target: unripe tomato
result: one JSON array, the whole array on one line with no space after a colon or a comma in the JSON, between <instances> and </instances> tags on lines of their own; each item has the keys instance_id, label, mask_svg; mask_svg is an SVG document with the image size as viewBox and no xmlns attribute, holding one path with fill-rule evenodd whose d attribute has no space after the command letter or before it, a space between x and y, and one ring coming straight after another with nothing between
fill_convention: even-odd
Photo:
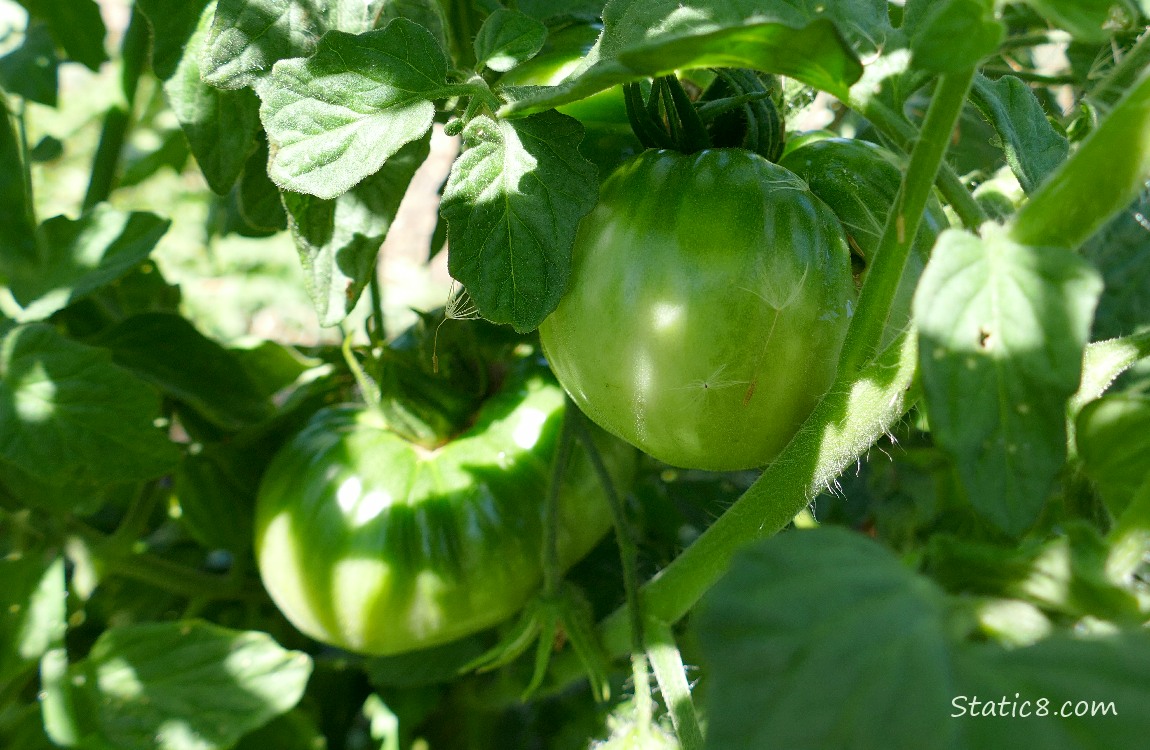
<instances>
[{"instance_id":1,"label":"unripe tomato","mask_svg":"<svg viewBox=\"0 0 1150 750\"><path fill-rule=\"evenodd\" d=\"M543 510L565 401L561 389L537 371L519 379L485 404L471 429L435 451L418 447L388 430L378 412L357 405L325 409L275 457L263 480L257 502L255 551L263 583L280 610L300 631L320 641L367 654L389 655L445 643L501 622L520 609L542 580ZM610 527L610 511L586 452L575 446L560 494L558 549L564 569L586 554ZM634 450L596 430L597 445L619 488L627 488L634 470Z\"/></svg>"},{"instance_id":2,"label":"unripe tomato","mask_svg":"<svg viewBox=\"0 0 1150 750\"><path fill-rule=\"evenodd\" d=\"M766 464L786 444L832 382L855 296L846 241L837 219L794 174L748 151L718 148L688 155L667 151L648 151L624 164L603 183L598 206L581 222L574 247L572 280L564 299L539 329L544 350L558 378L586 414L601 426L659 459L675 466L716 470L746 469Z\"/></svg>"}]
</instances>

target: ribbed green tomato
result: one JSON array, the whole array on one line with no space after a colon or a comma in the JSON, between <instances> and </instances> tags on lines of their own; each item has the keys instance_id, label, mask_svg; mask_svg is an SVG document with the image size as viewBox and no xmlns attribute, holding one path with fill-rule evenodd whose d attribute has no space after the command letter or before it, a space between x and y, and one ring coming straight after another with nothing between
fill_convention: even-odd
<instances>
[{"instance_id":1,"label":"ribbed green tomato","mask_svg":"<svg viewBox=\"0 0 1150 750\"><path fill-rule=\"evenodd\" d=\"M280 610L299 630L318 640L359 653L389 655L445 643L496 624L518 611L542 582L543 509L565 401L560 387L537 373L518 380L484 405L475 424L464 434L434 452L415 446L386 429L377 411L350 405L323 410L278 454L266 472L257 501L255 550L263 583ZM609 509L587 454L576 445L560 492L558 555L564 569L583 557L611 526ZM597 444L618 486L628 487L634 470L634 450L596 430Z\"/></svg>"},{"instance_id":2,"label":"ribbed green tomato","mask_svg":"<svg viewBox=\"0 0 1150 750\"><path fill-rule=\"evenodd\" d=\"M559 380L590 419L656 458L679 467L724 470L752 468L769 462L788 441L831 383L855 298L847 246L838 220L794 174L746 150L718 149L687 155L666 151L648 151L624 164L603 183L598 206L581 222L573 251L573 272L567 295L539 329L545 353Z\"/></svg>"}]
</instances>

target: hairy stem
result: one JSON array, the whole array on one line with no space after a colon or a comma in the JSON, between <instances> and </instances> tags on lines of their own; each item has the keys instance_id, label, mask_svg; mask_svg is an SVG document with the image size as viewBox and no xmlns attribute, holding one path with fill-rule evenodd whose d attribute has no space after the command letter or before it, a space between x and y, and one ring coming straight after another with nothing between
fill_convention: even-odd
<instances>
[{"instance_id":1,"label":"hairy stem","mask_svg":"<svg viewBox=\"0 0 1150 750\"><path fill-rule=\"evenodd\" d=\"M900 114L890 109L875 97L871 97L865 100L852 100L849 105L869 120L897 148L907 152L919 133L916 128ZM989 218L951 167L944 163L938 171L937 185L944 198L953 209L965 227L971 230L976 230Z\"/></svg>"},{"instance_id":2,"label":"hairy stem","mask_svg":"<svg viewBox=\"0 0 1150 750\"><path fill-rule=\"evenodd\" d=\"M702 750L704 740L692 699L683 661L670 627L663 623L650 623L651 641L647 653L662 695L670 714L682 750Z\"/></svg>"},{"instance_id":3,"label":"hairy stem","mask_svg":"<svg viewBox=\"0 0 1150 750\"><path fill-rule=\"evenodd\" d=\"M910 159L893 211L888 215L874 261L868 273L840 356L839 371L848 377L854 373L870 358L883 330L924 210L976 71L972 68L963 72L941 76Z\"/></svg>"}]
</instances>

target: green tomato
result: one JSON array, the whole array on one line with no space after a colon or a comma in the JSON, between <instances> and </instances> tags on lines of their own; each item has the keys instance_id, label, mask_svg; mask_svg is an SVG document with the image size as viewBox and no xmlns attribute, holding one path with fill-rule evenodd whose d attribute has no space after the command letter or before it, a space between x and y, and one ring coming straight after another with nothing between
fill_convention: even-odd
<instances>
[{"instance_id":1,"label":"green tomato","mask_svg":"<svg viewBox=\"0 0 1150 750\"><path fill-rule=\"evenodd\" d=\"M544 350L557 377L587 415L604 428L666 463L687 468L734 470L764 465L786 444L832 382L855 297L846 242L837 219L794 174L746 150L718 149L687 155L666 151L648 151L621 166L602 184L599 205L581 222L574 247L572 279L564 299L539 329Z\"/></svg>"},{"instance_id":2,"label":"green tomato","mask_svg":"<svg viewBox=\"0 0 1150 750\"><path fill-rule=\"evenodd\" d=\"M446 643L496 624L518 611L539 586L542 578L543 510L565 402L561 389L537 371L513 381L483 406L473 427L436 451L417 447L387 429L378 411L352 405L325 409L275 457L261 484L255 515L255 551L263 583L279 609L302 632L318 640L360 653L390 655ZM560 492L557 536L560 565L565 569L586 554L611 526L609 509L586 452L576 445ZM596 431L597 445L618 487L628 487L634 470L634 450Z\"/></svg>"},{"instance_id":3,"label":"green tomato","mask_svg":"<svg viewBox=\"0 0 1150 750\"><path fill-rule=\"evenodd\" d=\"M859 262L857 268L860 284L865 278L866 270L874 262L886 218L894 204L902 180L902 170L897 156L875 144L862 140L839 138L813 138L785 153L779 163L805 180L813 193L831 208L842 224L849 243ZM936 238L949 224L941 204L932 196L929 200L894 300L884 336L884 343L906 327L910 319L911 300Z\"/></svg>"}]
</instances>

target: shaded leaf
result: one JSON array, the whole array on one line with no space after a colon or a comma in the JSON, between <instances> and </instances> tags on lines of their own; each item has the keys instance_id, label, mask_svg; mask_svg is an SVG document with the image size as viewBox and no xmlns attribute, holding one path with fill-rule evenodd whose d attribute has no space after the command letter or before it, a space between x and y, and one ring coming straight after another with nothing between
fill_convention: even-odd
<instances>
[{"instance_id":1,"label":"shaded leaf","mask_svg":"<svg viewBox=\"0 0 1150 750\"><path fill-rule=\"evenodd\" d=\"M0 343L0 457L39 479L54 484L78 480L108 482L155 478L172 468L178 455L177 449L154 423L159 414L159 398L153 389L133 375L111 363L111 353L67 340L48 325L34 324L11 329Z\"/></svg>"},{"instance_id":2,"label":"shaded leaf","mask_svg":"<svg viewBox=\"0 0 1150 750\"><path fill-rule=\"evenodd\" d=\"M66 610L65 601L66 594L63 558L36 550L21 552L9 551L0 558L0 581L4 582L0 589L0 686L24 671L51 648L61 643L64 635Z\"/></svg>"},{"instance_id":3,"label":"shaded leaf","mask_svg":"<svg viewBox=\"0 0 1150 750\"><path fill-rule=\"evenodd\" d=\"M928 580L907 569L892 553L866 537L837 527L783 534L747 548L703 601L695 623L708 676L708 749L737 750L782 747L793 749L918 750L927 736L932 746L964 750L995 750L1030 746L1071 750L1135 747L1150 728L1150 713L1128 708L1150 701L1150 686L1143 677L1150 664L1150 638L1138 629L1084 640L1061 635L1019 649L962 640L970 625L942 592ZM1110 709L1107 715L1074 714L1081 699Z\"/></svg>"},{"instance_id":4,"label":"shaded leaf","mask_svg":"<svg viewBox=\"0 0 1150 750\"><path fill-rule=\"evenodd\" d=\"M519 332L531 331L555 308L565 290L570 271L571 253L578 222L594 205L597 195L596 170L577 150L584 132L578 120L552 112L515 120L494 121L486 117L476 117L464 128L462 153L452 166L441 204L441 214L448 221L449 271L468 289L481 315L494 323L510 323Z\"/></svg>"},{"instance_id":5,"label":"shaded leaf","mask_svg":"<svg viewBox=\"0 0 1150 750\"><path fill-rule=\"evenodd\" d=\"M983 115L995 129L1009 165L1024 191L1031 194L1069 155L1069 142L1049 122L1033 90L1017 77L1005 76L993 82L980 75L975 77L971 93L972 99Z\"/></svg>"},{"instance_id":6,"label":"shaded leaf","mask_svg":"<svg viewBox=\"0 0 1150 750\"><path fill-rule=\"evenodd\" d=\"M279 62L262 90L261 116L268 135L272 155L268 171L273 181L284 189L330 199L340 195L380 169L389 158L407 144L428 133L436 110L431 100L446 95L447 60L432 34L413 22L400 17L383 29L356 36L339 32L326 34L312 58Z\"/></svg>"},{"instance_id":7,"label":"shaded leaf","mask_svg":"<svg viewBox=\"0 0 1150 750\"><path fill-rule=\"evenodd\" d=\"M142 212L127 213L116 210L105 204L99 204L78 219L59 216L47 220L38 228L43 255L35 264L14 277L11 282L12 295L25 309L25 320L43 318L126 274L146 259L171 223L154 214Z\"/></svg>"},{"instance_id":8,"label":"shaded leaf","mask_svg":"<svg viewBox=\"0 0 1150 750\"><path fill-rule=\"evenodd\" d=\"M1150 396L1130 393L1109 395L1086 404L1079 414L1076 425L1076 437L1079 453L1087 473L1097 484L1104 499L1113 514L1118 516L1150 474Z\"/></svg>"},{"instance_id":9,"label":"shaded leaf","mask_svg":"<svg viewBox=\"0 0 1150 750\"><path fill-rule=\"evenodd\" d=\"M206 447L200 454L186 456L176 471L174 492L181 509L180 521L194 539L208 549L224 549L243 555L251 549L255 501L263 466L223 444L214 444Z\"/></svg>"},{"instance_id":10,"label":"shaded leaf","mask_svg":"<svg viewBox=\"0 0 1150 750\"><path fill-rule=\"evenodd\" d=\"M315 306L321 325L337 325L352 310L371 277L376 257L413 175L428 153L430 139L425 137L405 146L380 170L349 191L329 201L300 193L283 192L283 200L288 216L288 221L305 273L305 284Z\"/></svg>"},{"instance_id":11,"label":"shaded leaf","mask_svg":"<svg viewBox=\"0 0 1150 750\"><path fill-rule=\"evenodd\" d=\"M197 621L136 624L108 629L97 640L87 658L68 667L74 685L76 722L82 728L85 746L113 747L119 750L207 750L230 747L245 734L293 708L300 699L311 670L311 660L303 653L284 650L265 633L236 631Z\"/></svg>"},{"instance_id":12,"label":"shaded leaf","mask_svg":"<svg viewBox=\"0 0 1150 750\"><path fill-rule=\"evenodd\" d=\"M995 16L995 3L991 0L911 0L906 10L906 25L911 36L910 40L913 63L923 69L940 72L960 71L975 66L981 59L994 53L1005 36L1006 28Z\"/></svg>"},{"instance_id":13,"label":"shaded leaf","mask_svg":"<svg viewBox=\"0 0 1150 750\"><path fill-rule=\"evenodd\" d=\"M46 25L39 23L30 23L21 46L0 59L0 87L31 101L55 107L57 102L58 76L57 69L59 64L53 40Z\"/></svg>"},{"instance_id":14,"label":"shaded leaf","mask_svg":"<svg viewBox=\"0 0 1150 750\"><path fill-rule=\"evenodd\" d=\"M256 147L247 161L237 189L237 209L248 225L261 230L276 231L287 229L286 213L280 195L280 191L267 175L268 145L265 139L260 137Z\"/></svg>"},{"instance_id":15,"label":"shaded leaf","mask_svg":"<svg viewBox=\"0 0 1150 750\"><path fill-rule=\"evenodd\" d=\"M197 54L205 45L214 7L209 4L203 11L197 28L187 43L187 49L171 76L164 84L165 95L188 140L191 151L213 192L226 195L242 172L248 156L254 148L259 127L259 101L252 91L222 91L203 82Z\"/></svg>"},{"instance_id":16,"label":"shaded leaf","mask_svg":"<svg viewBox=\"0 0 1150 750\"><path fill-rule=\"evenodd\" d=\"M539 52L547 38L547 28L543 23L517 11L500 8L489 15L482 25L474 42L477 67L485 66L497 72L506 72L532 57Z\"/></svg>"},{"instance_id":17,"label":"shaded leaf","mask_svg":"<svg viewBox=\"0 0 1150 750\"><path fill-rule=\"evenodd\" d=\"M956 461L958 474L969 499L982 516L1009 534L1020 534L1035 521L1066 455L1065 406L1080 383L1082 357L1101 284L1096 272L1076 254L1052 248L1037 249L1015 244L989 226L982 239L955 229L941 234L915 295L914 315L919 327L921 370L933 437Z\"/></svg>"},{"instance_id":18,"label":"shaded leaf","mask_svg":"<svg viewBox=\"0 0 1150 750\"><path fill-rule=\"evenodd\" d=\"M56 43L67 53L69 59L81 63L96 72L102 63L108 59L104 46L105 28L98 4L93 0L19 0L33 18L45 22Z\"/></svg>"},{"instance_id":19,"label":"shaded leaf","mask_svg":"<svg viewBox=\"0 0 1150 750\"><path fill-rule=\"evenodd\" d=\"M1150 325L1150 295L1144 292L1150 288L1150 190L1147 190L1124 211L1110 221L1084 245L1081 253L1101 271L1106 284L1096 317L1093 333L1097 340L1129 334L1142 327Z\"/></svg>"},{"instance_id":20,"label":"shaded leaf","mask_svg":"<svg viewBox=\"0 0 1150 750\"><path fill-rule=\"evenodd\" d=\"M831 748L920 748L923 736L939 747L948 747L959 728L945 716L955 687L948 676L949 658L945 618L946 602L942 592L901 565L894 556L874 542L840 528L784 534L746 549L703 601L696 627L709 668L707 747L734 750L771 747L826 749Z\"/></svg>"},{"instance_id":21,"label":"shaded leaf","mask_svg":"<svg viewBox=\"0 0 1150 750\"><path fill-rule=\"evenodd\" d=\"M188 320L177 314L154 312L132 316L107 329L90 342L110 350L115 363L155 385L160 391L193 408L202 416L224 429L237 430L267 416L271 410L270 404L238 359L218 343L204 336Z\"/></svg>"},{"instance_id":22,"label":"shaded leaf","mask_svg":"<svg viewBox=\"0 0 1150 750\"><path fill-rule=\"evenodd\" d=\"M136 0L136 6L145 15L152 29L152 61L153 69L159 79L165 81L172 77L186 55L200 55L202 42L191 48L184 49L200 24L206 7L216 5L210 0ZM185 63L199 67L195 61Z\"/></svg>"}]
</instances>

